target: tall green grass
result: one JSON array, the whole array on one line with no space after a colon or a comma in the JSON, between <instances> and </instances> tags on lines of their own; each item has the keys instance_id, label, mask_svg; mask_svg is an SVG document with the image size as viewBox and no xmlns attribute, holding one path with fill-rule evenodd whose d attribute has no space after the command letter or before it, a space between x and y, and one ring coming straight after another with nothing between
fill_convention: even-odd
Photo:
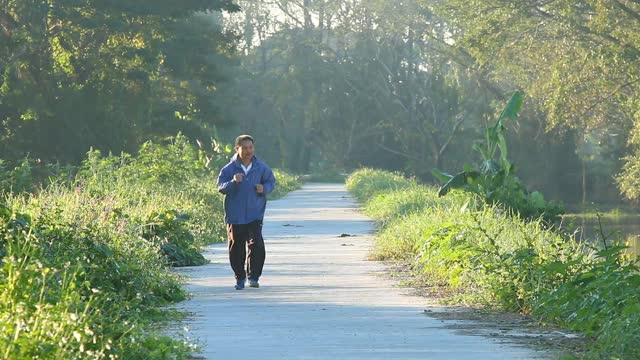
<instances>
[{"instance_id":1,"label":"tall green grass","mask_svg":"<svg viewBox=\"0 0 640 360\"><path fill-rule=\"evenodd\" d=\"M371 169L363 169L353 173L347 182L348 187L362 203L366 213L378 221L380 227L373 256L378 259L397 261L410 268L413 276L445 289L453 295L446 300L469 304L478 304L531 314L544 322L552 322L580 332L592 339L590 358L640 358L640 277L637 266L624 257L622 248L603 235L603 246L592 248L577 242L571 237L548 228L543 221L526 221L498 206L483 204L481 200L458 193L452 197L438 198L434 188L418 184L399 175Z\"/></svg>"},{"instance_id":2,"label":"tall green grass","mask_svg":"<svg viewBox=\"0 0 640 360\"><path fill-rule=\"evenodd\" d=\"M268 199L272 200L280 198L292 191L300 188L301 184L301 180L299 176L293 175L287 172L280 169L273 169L274 174L276 178L276 186L272 193L269 194Z\"/></svg>"},{"instance_id":3,"label":"tall green grass","mask_svg":"<svg viewBox=\"0 0 640 360\"><path fill-rule=\"evenodd\" d=\"M413 179L408 179L400 174L387 172L380 170L365 168L355 172L348 177L346 181L346 188L360 201L365 201L377 195L378 193L391 190L404 189L418 183Z\"/></svg>"},{"instance_id":4,"label":"tall green grass","mask_svg":"<svg viewBox=\"0 0 640 360\"><path fill-rule=\"evenodd\" d=\"M185 298L181 277L171 270L172 266L200 265L206 262L199 251L207 244L224 240L222 197L216 186L217 169L206 170L201 155L183 137L178 136L166 144L147 143L137 155L104 156L93 150L72 178L67 173L53 180L52 184L33 192L5 192L0 201L0 340L0 359L185 359L195 347L177 335L170 338L157 326L180 315L164 306ZM295 177L278 170L276 179L289 189L297 187ZM7 189L13 189L12 174L29 174L24 168L3 177ZM27 183L21 183L26 190L35 188Z\"/></svg>"}]
</instances>

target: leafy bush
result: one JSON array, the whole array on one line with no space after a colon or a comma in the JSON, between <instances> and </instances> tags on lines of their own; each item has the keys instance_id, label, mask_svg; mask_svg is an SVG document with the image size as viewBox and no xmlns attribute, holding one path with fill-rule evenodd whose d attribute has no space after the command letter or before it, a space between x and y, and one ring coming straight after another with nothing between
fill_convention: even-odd
<instances>
[{"instance_id":1,"label":"leafy bush","mask_svg":"<svg viewBox=\"0 0 640 360\"><path fill-rule=\"evenodd\" d=\"M509 213L500 206L489 206L473 202L471 197L458 195L437 201L436 190L418 185L400 190L392 190L404 180L398 179L395 185L386 184L387 191L370 191L383 178L393 178L394 174L369 171L377 176L357 176L351 189L354 193L367 194L374 192L375 196L361 196L365 201L365 212L378 220L382 220L373 255L377 259L398 261L411 269L415 278L423 279L433 286L440 286L452 294L449 301L480 304L528 313L545 322L552 322L580 332L593 339L588 358L638 358L640 346L640 269L624 255L624 246L610 246L603 235L603 247L590 248L574 239L547 227L542 220L530 221Z\"/></svg>"},{"instance_id":2,"label":"leafy bush","mask_svg":"<svg viewBox=\"0 0 640 360\"><path fill-rule=\"evenodd\" d=\"M69 165L64 166L59 164L44 164L37 160L35 160L27 157L16 163L7 161L0 159L0 193L12 193L35 192L53 182L68 184L74 175L76 168Z\"/></svg>"},{"instance_id":3,"label":"leafy bush","mask_svg":"<svg viewBox=\"0 0 640 360\"><path fill-rule=\"evenodd\" d=\"M486 129L484 142L474 144L473 149L481 155L482 160L478 171L466 164L463 171L454 176L437 169L432 169L432 174L438 179L444 183L438 192L439 196L446 195L451 189L459 188L477 195L489 204L497 204L525 218L534 218L542 217L550 223L556 220L564 211L560 204L545 201L544 196L538 192L529 192L515 175L515 166L508 161L506 140L504 136L506 129L505 124L507 120L515 121L523 101L523 94L516 90L494 125Z\"/></svg>"},{"instance_id":4,"label":"leafy bush","mask_svg":"<svg viewBox=\"0 0 640 360\"><path fill-rule=\"evenodd\" d=\"M572 276L555 288L541 294L535 305L534 313L541 317L554 321L576 331L581 331L587 336L597 339L591 358L599 358L603 355L627 359L640 358L640 268L626 256L624 246L608 244L607 238L603 236L603 248L593 248L591 254L583 254L573 263L563 263L551 270L556 273L563 273L568 266L573 267ZM603 235L602 228L599 233Z\"/></svg>"},{"instance_id":5,"label":"leafy bush","mask_svg":"<svg viewBox=\"0 0 640 360\"><path fill-rule=\"evenodd\" d=\"M633 154L624 158L625 163L620 174L616 175L616 180L621 193L628 199L637 202L640 198L640 152L637 148Z\"/></svg>"},{"instance_id":6,"label":"leafy bush","mask_svg":"<svg viewBox=\"0 0 640 360\"><path fill-rule=\"evenodd\" d=\"M73 181L68 181L70 172L58 172L62 179L53 179L47 187L29 187L36 192L6 192L0 202L0 358L21 359L43 358L80 359L125 358L130 359L183 359L194 349L190 343L159 333L158 323L176 316L162 306L185 298L180 279L169 266L197 265L206 262L199 251L205 244L225 240L222 195L217 191L216 176L205 165L202 155L180 136L163 145L148 143L137 155L103 156L97 151L91 151ZM294 176L277 170L277 180L283 192L299 186ZM19 176L4 176L13 191ZM209 165L222 162L209 157ZM22 172L31 174L32 164Z\"/></svg>"},{"instance_id":7,"label":"leafy bush","mask_svg":"<svg viewBox=\"0 0 640 360\"><path fill-rule=\"evenodd\" d=\"M136 156L124 153L119 156L110 154L104 158L99 150L90 150L78 174L78 181L92 192L108 192L122 185L134 183L149 186L179 186L193 179L209 173L205 165L205 160L199 152L192 146L184 135L179 134L175 137L167 139L167 144L163 145L148 141L142 145Z\"/></svg>"},{"instance_id":8,"label":"leafy bush","mask_svg":"<svg viewBox=\"0 0 640 360\"><path fill-rule=\"evenodd\" d=\"M110 242L98 241L105 238L88 230L79 232L54 216L57 211L37 216L14 212L3 205L0 209L0 231L3 256L0 271L0 352L3 358L18 359L46 358L85 359L119 358L144 359L155 350L156 342L151 339L166 337L144 326L143 316L155 304L160 304L184 297L175 276L168 273L152 258L147 258L137 249L135 255L124 253ZM189 351L181 341L171 340L173 344L170 354L181 357ZM132 342L135 337L146 340L146 347Z\"/></svg>"},{"instance_id":9,"label":"leafy bush","mask_svg":"<svg viewBox=\"0 0 640 360\"><path fill-rule=\"evenodd\" d=\"M273 192L269 194L269 199L277 199L294 190L299 189L301 185L300 178L297 176L292 175L282 170L277 169L273 169L274 175L276 179L276 186Z\"/></svg>"},{"instance_id":10,"label":"leafy bush","mask_svg":"<svg viewBox=\"0 0 640 360\"><path fill-rule=\"evenodd\" d=\"M468 302L492 303L512 310L529 311L534 294L544 283L540 267L571 255L574 249L563 237L545 229L540 222L530 222L507 216L500 207L489 207L477 209L463 197L458 197L456 201L438 202L423 202L423 207L416 206L417 211L401 214L387 220L387 226L382 229L376 242L375 256L380 259L403 259L410 262L421 275L432 283L454 291ZM365 212L372 214L369 209L379 207L378 197L368 203ZM429 189L433 199L437 197L435 189ZM426 189L417 188L414 192L421 193ZM406 198L413 197L407 193Z\"/></svg>"},{"instance_id":11,"label":"leafy bush","mask_svg":"<svg viewBox=\"0 0 640 360\"><path fill-rule=\"evenodd\" d=\"M194 246L194 235L187 229L186 222L191 218L186 214L175 211L166 211L161 213L152 212L144 222L143 231L143 237L157 244L162 250L167 257L169 262L173 266L192 266L205 264L207 261L200 253L198 249Z\"/></svg>"}]
</instances>

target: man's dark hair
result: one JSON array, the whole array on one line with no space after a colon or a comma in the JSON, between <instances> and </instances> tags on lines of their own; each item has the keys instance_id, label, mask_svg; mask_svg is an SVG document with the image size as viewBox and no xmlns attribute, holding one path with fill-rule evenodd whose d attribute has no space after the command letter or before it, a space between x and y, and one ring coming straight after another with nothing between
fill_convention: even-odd
<instances>
[{"instance_id":1,"label":"man's dark hair","mask_svg":"<svg viewBox=\"0 0 640 360\"><path fill-rule=\"evenodd\" d=\"M234 146L237 147L241 146L241 143L246 140L248 140L254 143L252 136L248 135L240 135L235 139L235 143Z\"/></svg>"}]
</instances>

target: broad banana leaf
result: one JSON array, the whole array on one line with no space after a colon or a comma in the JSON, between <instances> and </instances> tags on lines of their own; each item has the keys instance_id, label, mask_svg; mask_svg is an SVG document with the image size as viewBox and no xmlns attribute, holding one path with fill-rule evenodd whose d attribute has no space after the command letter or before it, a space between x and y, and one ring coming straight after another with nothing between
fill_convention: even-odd
<instances>
[{"instance_id":1,"label":"broad banana leaf","mask_svg":"<svg viewBox=\"0 0 640 360\"><path fill-rule=\"evenodd\" d=\"M443 183L447 183L453 176L436 168L432 168L431 172L434 177L439 181Z\"/></svg>"},{"instance_id":2,"label":"broad banana leaf","mask_svg":"<svg viewBox=\"0 0 640 360\"><path fill-rule=\"evenodd\" d=\"M517 115L520 111L523 103L524 95L521 91L515 91L506 106L503 110L498 120L499 122L503 119L508 119L512 121L516 120Z\"/></svg>"},{"instance_id":3,"label":"broad banana leaf","mask_svg":"<svg viewBox=\"0 0 640 360\"><path fill-rule=\"evenodd\" d=\"M438 192L439 197L446 195L451 189L460 188L464 188L472 182L477 178L481 176L480 172L474 171L468 172L464 171L457 174L451 178L448 182L441 186Z\"/></svg>"},{"instance_id":4,"label":"broad banana leaf","mask_svg":"<svg viewBox=\"0 0 640 360\"><path fill-rule=\"evenodd\" d=\"M463 166L463 171L470 172L475 171L475 170L470 164L466 163L464 163Z\"/></svg>"},{"instance_id":5,"label":"broad banana leaf","mask_svg":"<svg viewBox=\"0 0 640 360\"><path fill-rule=\"evenodd\" d=\"M508 158L508 153L506 141L504 135L506 128L503 123L503 119L514 121L516 120L517 116L521 109L524 97L523 93L519 91L515 91L496 122L495 126L491 130L491 157L492 159L496 144L500 151L500 158L503 170L504 168L508 175L510 168Z\"/></svg>"}]
</instances>

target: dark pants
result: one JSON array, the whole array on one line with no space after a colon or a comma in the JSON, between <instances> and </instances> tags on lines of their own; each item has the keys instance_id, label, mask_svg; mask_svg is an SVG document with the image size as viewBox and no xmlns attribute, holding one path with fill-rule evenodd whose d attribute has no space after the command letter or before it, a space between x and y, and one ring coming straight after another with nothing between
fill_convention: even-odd
<instances>
[{"instance_id":1,"label":"dark pants","mask_svg":"<svg viewBox=\"0 0 640 360\"><path fill-rule=\"evenodd\" d=\"M247 276L251 279L257 279L261 276L266 254L262 232L262 221L255 221L248 224L227 224L228 243L230 264L234 272L236 279L245 279ZM248 246L248 256L246 249ZM245 260L246 262L246 272L245 269Z\"/></svg>"}]
</instances>

